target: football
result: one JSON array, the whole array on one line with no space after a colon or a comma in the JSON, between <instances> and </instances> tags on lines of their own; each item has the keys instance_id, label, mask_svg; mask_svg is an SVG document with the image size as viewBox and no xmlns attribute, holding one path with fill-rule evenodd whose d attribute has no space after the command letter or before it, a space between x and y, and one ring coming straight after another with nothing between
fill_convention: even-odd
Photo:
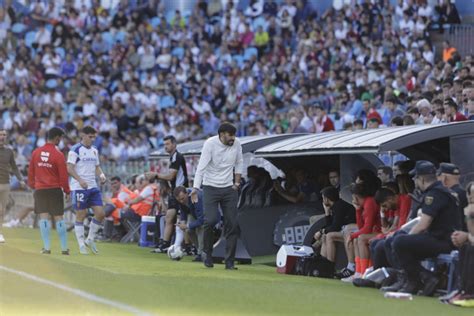
<instances>
[{"instance_id":1,"label":"football","mask_svg":"<svg viewBox=\"0 0 474 316\"><path fill-rule=\"evenodd\" d=\"M181 260L184 255L184 253L181 248L180 246L171 245L168 249L167 252L168 256L171 260L175 260L177 261Z\"/></svg>"}]
</instances>

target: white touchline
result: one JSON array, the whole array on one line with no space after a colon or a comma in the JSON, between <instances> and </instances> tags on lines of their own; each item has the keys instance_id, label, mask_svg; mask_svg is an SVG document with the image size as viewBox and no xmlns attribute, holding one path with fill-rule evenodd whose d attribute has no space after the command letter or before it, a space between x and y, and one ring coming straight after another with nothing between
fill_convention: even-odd
<instances>
[{"instance_id":1,"label":"white touchline","mask_svg":"<svg viewBox=\"0 0 474 316\"><path fill-rule=\"evenodd\" d=\"M31 280L57 288L70 293L74 294L83 298L113 307L136 315L145 316L153 315L152 314L142 311L132 306L122 303L104 298L91 294L81 290L72 288L55 282L53 282L25 272L13 269L0 265L0 270L12 273Z\"/></svg>"}]
</instances>

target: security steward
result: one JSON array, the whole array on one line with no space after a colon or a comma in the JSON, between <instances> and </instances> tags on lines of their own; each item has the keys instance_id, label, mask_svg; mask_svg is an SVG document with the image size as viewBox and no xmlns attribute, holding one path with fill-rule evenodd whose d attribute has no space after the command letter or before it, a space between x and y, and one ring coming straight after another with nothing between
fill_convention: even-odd
<instances>
[{"instance_id":1,"label":"security steward","mask_svg":"<svg viewBox=\"0 0 474 316\"><path fill-rule=\"evenodd\" d=\"M460 170L457 165L450 163L441 163L439 167L437 172L438 180L442 182L443 185L453 191L459 200L458 215L459 224L463 231L467 231L467 228L465 220L464 209L468 204L466 192L460 184Z\"/></svg>"},{"instance_id":2,"label":"security steward","mask_svg":"<svg viewBox=\"0 0 474 316\"><path fill-rule=\"evenodd\" d=\"M407 235L399 235L393 242L393 248L397 257L398 257L400 266L406 275L406 282L398 292L402 292L415 294L422 288L422 295L430 296L434 293L439 281L438 277L425 269L420 265L420 261L429 258L435 257L442 253L449 253L454 247L449 236L457 229L457 223L458 199L441 182L437 180L436 173L437 171L434 165L428 161L421 160L417 162L415 167L409 174L414 177L416 187L423 192L423 199L420 207L421 215L419 223L415 225Z\"/></svg>"}]
</instances>

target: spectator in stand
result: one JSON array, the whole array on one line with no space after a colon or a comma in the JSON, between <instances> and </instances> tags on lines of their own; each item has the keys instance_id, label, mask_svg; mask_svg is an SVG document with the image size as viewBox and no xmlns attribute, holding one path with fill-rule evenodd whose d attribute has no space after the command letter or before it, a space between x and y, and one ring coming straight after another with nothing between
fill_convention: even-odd
<instances>
[{"instance_id":1,"label":"spectator in stand","mask_svg":"<svg viewBox=\"0 0 474 316\"><path fill-rule=\"evenodd\" d=\"M315 107L315 115L313 123L315 127L315 133L318 133L330 131L334 131L335 129L333 121L328 117L325 111L322 106L319 105Z\"/></svg>"},{"instance_id":2,"label":"spectator in stand","mask_svg":"<svg viewBox=\"0 0 474 316\"><path fill-rule=\"evenodd\" d=\"M433 48L428 45L426 26L432 19L433 6L422 1L410 4L404 0L394 8L388 3L368 2L363 5L350 4L343 10L330 10L315 18L313 3L305 1L278 3L271 1L252 1L246 14L239 13L232 2L224 9L219 1L197 4L198 9L187 18L180 12L173 12L167 21L164 4L151 3L137 9L133 1L118 5L118 1L107 1L97 10L90 4L69 6L60 2L43 2L33 2L26 13L15 12L16 6L9 6L2 25L5 31L0 60L0 86L4 92L1 97L14 116L20 111L19 104L27 106L28 110L38 114L31 120L46 121L40 113L54 114L49 121L64 125L67 121L77 125L102 123L107 112L113 113L108 120L109 141L117 137L119 143L125 144L125 133L139 131L160 135L179 128L179 139L184 141L199 137L203 112L209 112L212 117L230 119L237 125L242 136L259 133L268 125L268 133L313 132L318 112L310 107L320 103L328 116L342 117L341 125L361 119L368 121L380 113L382 120L371 126L391 123L392 116L405 116L405 109L424 98L431 102L440 83L460 75L442 99L449 96L465 110L467 102L461 102L461 89L472 75L470 55L462 58L451 48L446 51L449 56L442 62L433 56ZM55 90L61 95L64 105L45 105L43 92L49 79L56 79ZM25 33L9 32L14 19L26 21L28 29L37 33L37 38L25 38ZM94 118L81 118L86 94L94 95L93 102L98 108ZM400 112L393 115L383 103L384 95L397 95ZM245 45L257 47L258 58L241 57ZM425 107L418 108L425 124L431 123L430 112L436 109ZM5 114L6 126L12 137L18 136L12 120ZM289 110L296 104L308 106L303 115ZM39 136L34 129L27 129L33 144ZM444 12L455 12L454 7L444 3ZM443 114L439 113L432 123L444 122ZM150 18L160 15L160 23L154 26ZM142 113L146 120L146 125L138 124ZM26 121L17 122L21 129L26 129ZM131 159L134 155L122 155L122 160ZM365 105L367 95L373 96L369 104ZM258 119L262 119L258 130L254 127ZM215 16L222 17L221 23L215 23ZM197 95L203 98L195 108ZM460 63L446 63L451 59ZM361 124L354 124L356 130Z\"/></svg>"},{"instance_id":3,"label":"spectator in stand","mask_svg":"<svg viewBox=\"0 0 474 316\"><path fill-rule=\"evenodd\" d=\"M456 102L451 98L446 98L444 101L444 111L446 118L448 122L453 122L464 121L468 119L463 115L463 114L458 111L458 106Z\"/></svg>"}]
</instances>

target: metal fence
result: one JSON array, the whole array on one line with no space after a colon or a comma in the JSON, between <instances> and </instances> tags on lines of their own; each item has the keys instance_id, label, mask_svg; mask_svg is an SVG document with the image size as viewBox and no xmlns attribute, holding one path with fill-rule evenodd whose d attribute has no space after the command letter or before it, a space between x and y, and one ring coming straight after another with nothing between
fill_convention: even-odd
<instances>
[{"instance_id":1,"label":"metal fence","mask_svg":"<svg viewBox=\"0 0 474 316\"><path fill-rule=\"evenodd\" d=\"M450 41L451 45L455 47L461 56L464 57L470 54L474 54L474 24L461 24L459 25L451 25L448 31L445 32L444 39Z\"/></svg>"}]
</instances>

